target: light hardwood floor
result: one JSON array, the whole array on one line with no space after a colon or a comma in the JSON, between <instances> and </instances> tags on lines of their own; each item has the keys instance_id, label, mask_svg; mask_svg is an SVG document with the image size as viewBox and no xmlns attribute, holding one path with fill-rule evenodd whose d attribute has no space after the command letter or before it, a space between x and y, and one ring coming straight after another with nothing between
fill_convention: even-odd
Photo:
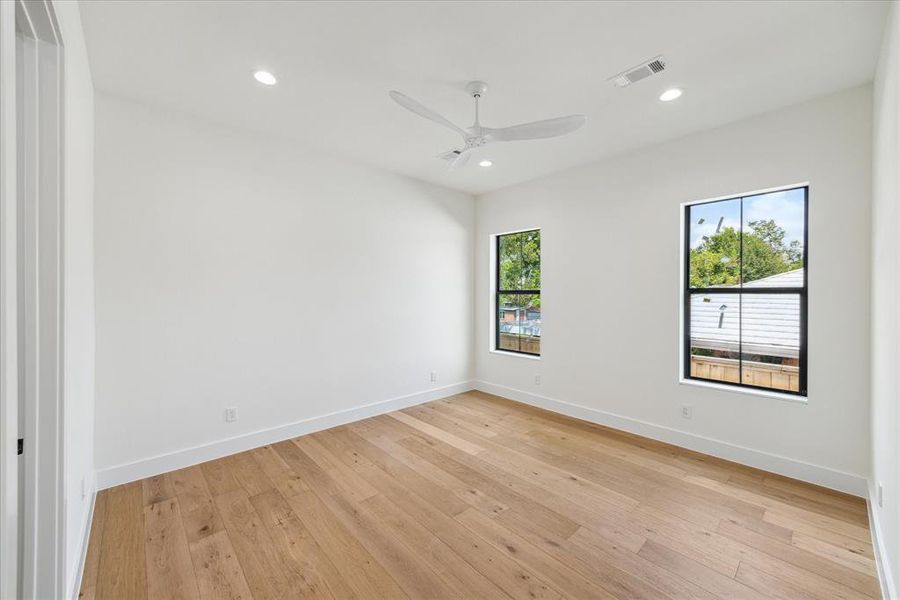
<instances>
[{"instance_id":1,"label":"light hardwood floor","mask_svg":"<svg viewBox=\"0 0 900 600\"><path fill-rule=\"evenodd\" d=\"M145 598L489 598L784 598L789 600L880 597L864 500L476 392L472 392L272 445L103 491L98 495L80 597L119 600Z\"/></svg>"}]
</instances>

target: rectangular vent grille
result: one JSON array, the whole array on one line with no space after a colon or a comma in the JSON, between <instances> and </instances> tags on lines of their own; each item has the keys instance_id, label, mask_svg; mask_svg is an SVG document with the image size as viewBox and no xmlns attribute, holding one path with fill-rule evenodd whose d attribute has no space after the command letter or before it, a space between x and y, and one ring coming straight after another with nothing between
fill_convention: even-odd
<instances>
[{"instance_id":1,"label":"rectangular vent grille","mask_svg":"<svg viewBox=\"0 0 900 600\"><path fill-rule=\"evenodd\" d=\"M666 69L666 64L663 56L659 56L625 71L609 79L619 87L624 87L658 73Z\"/></svg>"},{"instance_id":2,"label":"rectangular vent grille","mask_svg":"<svg viewBox=\"0 0 900 600\"><path fill-rule=\"evenodd\" d=\"M665 64L661 60L657 59L649 63L648 66L654 74L659 72L665 69Z\"/></svg>"}]
</instances>

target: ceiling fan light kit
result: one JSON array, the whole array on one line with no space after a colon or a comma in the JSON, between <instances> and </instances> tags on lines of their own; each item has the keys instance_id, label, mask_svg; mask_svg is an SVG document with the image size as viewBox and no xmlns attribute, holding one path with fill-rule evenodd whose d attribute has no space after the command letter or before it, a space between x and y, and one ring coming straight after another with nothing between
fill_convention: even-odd
<instances>
[{"instance_id":1,"label":"ceiling fan light kit","mask_svg":"<svg viewBox=\"0 0 900 600\"><path fill-rule=\"evenodd\" d=\"M397 91L390 91L391 98L403 107L420 116L451 129L460 134L464 142L463 147L442 153L437 156L450 162L450 169L459 169L466 165L473 150L495 142L519 141L557 137L573 132L585 124L586 116L578 114L499 128L484 127L480 124L479 111L479 101L487 93L488 85L482 81L472 81L466 84L466 91L473 97L475 104L475 120L471 127L464 129L454 124L444 117L413 99Z\"/></svg>"}]
</instances>

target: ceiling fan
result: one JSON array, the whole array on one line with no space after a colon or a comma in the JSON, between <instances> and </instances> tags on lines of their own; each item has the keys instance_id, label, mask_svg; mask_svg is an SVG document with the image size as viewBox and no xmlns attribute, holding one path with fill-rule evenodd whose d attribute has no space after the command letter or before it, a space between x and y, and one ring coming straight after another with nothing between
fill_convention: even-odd
<instances>
[{"instance_id":1,"label":"ceiling fan","mask_svg":"<svg viewBox=\"0 0 900 600\"><path fill-rule=\"evenodd\" d=\"M475 122L470 128L464 129L454 124L444 117L413 99L397 91L390 91L390 97L403 107L425 118L451 129L460 134L464 142L463 147L442 153L437 157L450 161L450 169L462 168L469 160L472 150L494 142L502 142L549 138L565 135L578 129L587 121L584 115L572 115L499 128L482 127L479 120L479 100L487 92L487 84L481 81L471 81L466 86L466 90L475 100Z\"/></svg>"}]
</instances>

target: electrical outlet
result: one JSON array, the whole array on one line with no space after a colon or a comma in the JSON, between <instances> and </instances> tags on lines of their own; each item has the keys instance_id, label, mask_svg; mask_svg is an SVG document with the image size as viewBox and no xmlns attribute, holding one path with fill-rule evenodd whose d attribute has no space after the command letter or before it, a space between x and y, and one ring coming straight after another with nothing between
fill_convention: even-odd
<instances>
[{"instance_id":1,"label":"electrical outlet","mask_svg":"<svg viewBox=\"0 0 900 600\"><path fill-rule=\"evenodd\" d=\"M225 408L225 422L233 422L237 420L237 408L235 407Z\"/></svg>"},{"instance_id":2,"label":"electrical outlet","mask_svg":"<svg viewBox=\"0 0 900 600\"><path fill-rule=\"evenodd\" d=\"M534 376L534 384L539 386L540 384L541 386L541 375L538 374Z\"/></svg>"},{"instance_id":3,"label":"electrical outlet","mask_svg":"<svg viewBox=\"0 0 900 600\"><path fill-rule=\"evenodd\" d=\"M438 375L436 371L431 371L430 374L430 379L431 383L437 383L438 379Z\"/></svg>"},{"instance_id":4,"label":"electrical outlet","mask_svg":"<svg viewBox=\"0 0 900 600\"><path fill-rule=\"evenodd\" d=\"M884 494L883 485L879 482L877 485L877 489L876 493L877 499L877 503L879 507L883 507L883 499Z\"/></svg>"},{"instance_id":5,"label":"electrical outlet","mask_svg":"<svg viewBox=\"0 0 900 600\"><path fill-rule=\"evenodd\" d=\"M692 419L692 406L690 405L682 405L681 410L681 414L682 418L687 419Z\"/></svg>"},{"instance_id":6,"label":"electrical outlet","mask_svg":"<svg viewBox=\"0 0 900 600\"><path fill-rule=\"evenodd\" d=\"M82 477L81 482L81 495L82 499L86 498L87 494L87 481L86 477Z\"/></svg>"}]
</instances>

